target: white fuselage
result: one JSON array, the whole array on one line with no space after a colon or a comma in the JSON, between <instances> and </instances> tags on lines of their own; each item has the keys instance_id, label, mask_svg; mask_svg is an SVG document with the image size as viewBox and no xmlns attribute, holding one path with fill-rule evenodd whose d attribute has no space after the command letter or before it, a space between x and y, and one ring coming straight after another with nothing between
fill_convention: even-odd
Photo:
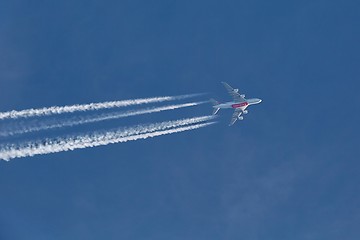
<instances>
[{"instance_id":1,"label":"white fuselage","mask_svg":"<svg viewBox=\"0 0 360 240\"><path fill-rule=\"evenodd\" d=\"M221 103L217 105L214 105L213 108L225 109L228 108L238 109L239 107L243 112L248 106L260 103L262 100L257 98L253 98L251 99L246 99L246 101L242 102L231 102Z\"/></svg>"}]
</instances>

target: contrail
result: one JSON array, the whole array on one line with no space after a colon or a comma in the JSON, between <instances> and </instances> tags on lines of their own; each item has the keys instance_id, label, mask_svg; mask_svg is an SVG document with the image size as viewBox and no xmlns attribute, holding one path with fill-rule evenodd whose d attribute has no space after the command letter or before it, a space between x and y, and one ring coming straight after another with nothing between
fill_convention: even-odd
<instances>
[{"instance_id":1,"label":"contrail","mask_svg":"<svg viewBox=\"0 0 360 240\"><path fill-rule=\"evenodd\" d=\"M6 112L0 112L0 120L6 119L10 119L25 118L37 116L46 116L58 114L69 113L80 111L85 111L114 108L136 105L154 103L162 102L167 101L171 101L185 99L195 97L203 94L199 94L191 94L175 96L169 96L148 98L116 101L97 103L81 104L65 106L58 106L48 107L37 109L29 109L18 111L15 110Z\"/></svg>"},{"instance_id":2,"label":"contrail","mask_svg":"<svg viewBox=\"0 0 360 240\"><path fill-rule=\"evenodd\" d=\"M214 122L205 122L214 119L214 116L205 116L199 117L158 123L143 125L117 130L104 132L100 132L72 137L53 139L48 139L41 141L25 143L26 144L18 145L14 144L5 146L0 149L0 159L7 161L16 158L27 157L37 155L68 151L85 148L107 145L113 143L118 143L143 139L180 132L201 128L216 123Z\"/></svg>"},{"instance_id":3,"label":"contrail","mask_svg":"<svg viewBox=\"0 0 360 240\"><path fill-rule=\"evenodd\" d=\"M66 127L70 127L78 125L97 122L101 121L110 120L128 117L165 111L169 110L173 110L181 108L196 106L201 104L208 103L205 101L201 102L194 102L182 104L170 105L160 107L156 107L137 110L132 110L123 112L104 114L97 116L76 117L76 118L61 120L56 120L56 122L48 123L50 122L40 122L38 126L28 126L24 125L21 129L6 131L1 132L0 135L2 137L17 135L22 134L39 131L59 128Z\"/></svg>"}]
</instances>

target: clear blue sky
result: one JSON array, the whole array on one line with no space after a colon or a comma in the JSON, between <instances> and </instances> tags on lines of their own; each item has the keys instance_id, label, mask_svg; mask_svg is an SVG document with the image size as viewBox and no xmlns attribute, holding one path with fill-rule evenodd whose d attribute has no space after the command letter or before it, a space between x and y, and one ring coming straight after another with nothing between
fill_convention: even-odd
<instances>
[{"instance_id":1,"label":"clear blue sky","mask_svg":"<svg viewBox=\"0 0 360 240\"><path fill-rule=\"evenodd\" d=\"M147 1L134 0L122 1L46 1L4 0L0 2L0 111L49 106L200 92L209 92L211 97L221 100L229 99L219 81L226 81L249 96L263 98L261 105L250 108L245 120L227 128L231 112L222 110L219 124L200 130L146 140L63 153L0 162L0 240L35 239L252 239L309 239L360 239L359 115L360 39L360 2L353 0L270 1L266 0L244 1L173 1L169 0ZM209 104L193 108L111 122L113 126L205 115L211 112ZM107 127L107 122L96 126Z\"/></svg>"}]
</instances>

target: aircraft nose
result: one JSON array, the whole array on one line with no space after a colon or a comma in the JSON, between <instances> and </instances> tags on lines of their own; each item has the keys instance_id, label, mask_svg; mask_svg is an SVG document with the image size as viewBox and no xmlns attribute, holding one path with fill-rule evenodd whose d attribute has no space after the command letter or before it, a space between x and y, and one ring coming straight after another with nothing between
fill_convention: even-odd
<instances>
[{"instance_id":1,"label":"aircraft nose","mask_svg":"<svg viewBox=\"0 0 360 240\"><path fill-rule=\"evenodd\" d=\"M262 101L262 99L259 99L259 103L263 102Z\"/></svg>"}]
</instances>

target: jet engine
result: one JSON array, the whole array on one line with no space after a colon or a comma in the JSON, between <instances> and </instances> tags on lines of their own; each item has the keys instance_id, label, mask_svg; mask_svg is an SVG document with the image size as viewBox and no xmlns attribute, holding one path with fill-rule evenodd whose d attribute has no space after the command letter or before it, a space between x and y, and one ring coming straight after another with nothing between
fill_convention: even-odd
<instances>
[{"instance_id":1,"label":"jet engine","mask_svg":"<svg viewBox=\"0 0 360 240\"><path fill-rule=\"evenodd\" d=\"M239 120L243 120L243 116L239 116L238 118Z\"/></svg>"},{"instance_id":2,"label":"jet engine","mask_svg":"<svg viewBox=\"0 0 360 240\"><path fill-rule=\"evenodd\" d=\"M238 89L237 89L232 90L236 93L240 90Z\"/></svg>"},{"instance_id":3,"label":"jet engine","mask_svg":"<svg viewBox=\"0 0 360 240\"><path fill-rule=\"evenodd\" d=\"M239 95L243 98L245 98L245 94L243 94Z\"/></svg>"},{"instance_id":4,"label":"jet engine","mask_svg":"<svg viewBox=\"0 0 360 240\"><path fill-rule=\"evenodd\" d=\"M248 114L248 110L244 110L243 113L244 114Z\"/></svg>"}]
</instances>

